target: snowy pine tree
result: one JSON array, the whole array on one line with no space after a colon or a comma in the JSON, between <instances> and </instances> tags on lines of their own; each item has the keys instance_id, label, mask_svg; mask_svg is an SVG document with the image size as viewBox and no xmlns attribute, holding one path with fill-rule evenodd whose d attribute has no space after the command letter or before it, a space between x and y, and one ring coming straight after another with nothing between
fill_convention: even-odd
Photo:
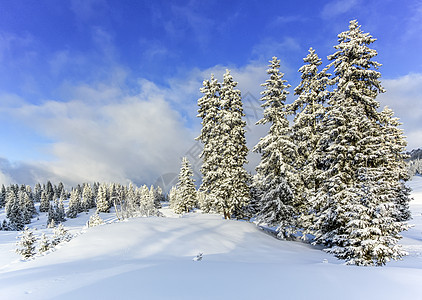
<instances>
[{"instance_id":1,"label":"snowy pine tree","mask_svg":"<svg viewBox=\"0 0 422 300\"><path fill-rule=\"evenodd\" d=\"M9 224L6 219L2 221L0 228L0 230L7 231L11 230L10 226L9 225Z\"/></svg>"},{"instance_id":2,"label":"snowy pine tree","mask_svg":"<svg viewBox=\"0 0 422 300\"><path fill-rule=\"evenodd\" d=\"M57 245L62 242L66 241L67 242L71 240L72 238L72 236L68 231L63 225L64 224L60 224L56 227L55 227L53 236L51 242L51 244L53 247Z\"/></svg>"},{"instance_id":3,"label":"snowy pine tree","mask_svg":"<svg viewBox=\"0 0 422 300\"><path fill-rule=\"evenodd\" d=\"M168 197L169 199L169 208L174 209L174 207L176 207L178 200L177 186L174 186L170 189Z\"/></svg>"},{"instance_id":4,"label":"snowy pine tree","mask_svg":"<svg viewBox=\"0 0 422 300\"><path fill-rule=\"evenodd\" d=\"M159 215L159 212L157 208L156 207L156 195L155 190L152 185L151 188L149 191L148 196L145 196L142 201L141 204L144 211L144 214L142 215L149 216L155 216Z\"/></svg>"},{"instance_id":5,"label":"snowy pine tree","mask_svg":"<svg viewBox=\"0 0 422 300\"><path fill-rule=\"evenodd\" d=\"M98 190L97 201L96 206L97 204L97 211L106 213L110 212L110 208L111 208L110 204L108 200L107 190L107 186L105 184L101 184Z\"/></svg>"},{"instance_id":6,"label":"snowy pine tree","mask_svg":"<svg viewBox=\"0 0 422 300\"><path fill-rule=\"evenodd\" d=\"M311 47L307 56L303 60L306 64L302 66L299 70L301 74L301 82L295 89L295 94L299 97L287 108L295 115L292 130L293 140L297 148L297 155L294 164L296 170L299 174L300 178L300 189L297 188L296 196L298 200L301 212L300 223L300 227L308 228L313 221L312 214L309 213L310 203L315 199L319 184L317 179L320 169L317 153L321 130L322 122L325 113L325 109L324 105L328 97L327 83L329 85L329 78L330 74L326 74L326 70L318 71L322 61Z\"/></svg>"},{"instance_id":7,"label":"snowy pine tree","mask_svg":"<svg viewBox=\"0 0 422 300\"><path fill-rule=\"evenodd\" d=\"M56 212L52 204L51 203L47 214L47 227L53 226L50 228L52 228L56 225L52 226L52 221L55 225L56 223L56 218L57 220Z\"/></svg>"},{"instance_id":8,"label":"snowy pine tree","mask_svg":"<svg viewBox=\"0 0 422 300\"><path fill-rule=\"evenodd\" d=\"M34 190L34 202L38 202L37 203L41 201L41 195L42 189L40 183L36 183Z\"/></svg>"},{"instance_id":9,"label":"snowy pine tree","mask_svg":"<svg viewBox=\"0 0 422 300\"><path fill-rule=\"evenodd\" d=\"M9 227L11 230L15 230L19 231L24 229L25 225L25 220L23 212L21 207L19 198L16 195L14 190L10 189L7 193L6 200L7 198L6 207L6 215L9 220Z\"/></svg>"},{"instance_id":10,"label":"snowy pine tree","mask_svg":"<svg viewBox=\"0 0 422 300\"><path fill-rule=\"evenodd\" d=\"M259 191L260 197L258 220L261 223L265 223L271 226L277 226L278 235L283 238L288 238L292 233L296 225L297 210L295 200L295 190L298 180L293 165L296 155L296 148L291 138L291 132L287 118L288 113L285 105L286 97L288 93L287 88L290 87L283 78L284 74L280 72L280 60L273 56L267 72L271 76L263 85L265 89L262 93L261 101L263 101L264 115L262 119L257 122L257 124L270 124L270 129L266 136L261 139L253 150L261 154L261 160L256 169L258 174L257 178L261 178L262 182L257 185L263 189Z\"/></svg>"},{"instance_id":11,"label":"snowy pine tree","mask_svg":"<svg viewBox=\"0 0 422 300\"><path fill-rule=\"evenodd\" d=\"M2 186L0 190L0 208L3 208L5 206L6 202L6 190L4 185L2 183Z\"/></svg>"},{"instance_id":12,"label":"snowy pine tree","mask_svg":"<svg viewBox=\"0 0 422 300\"><path fill-rule=\"evenodd\" d=\"M95 214L91 215L88 222L87 223L87 227L94 227L99 225L104 224L104 222L103 220L99 215L97 211Z\"/></svg>"},{"instance_id":13,"label":"snowy pine tree","mask_svg":"<svg viewBox=\"0 0 422 300\"><path fill-rule=\"evenodd\" d=\"M78 213L80 209L80 197L79 193L77 189L73 189L75 190L72 190L69 202L67 213L67 217L72 218L76 218Z\"/></svg>"},{"instance_id":14,"label":"snowy pine tree","mask_svg":"<svg viewBox=\"0 0 422 300\"><path fill-rule=\"evenodd\" d=\"M86 212L91 208L92 208L93 199L93 195L91 186L88 184L84 184L83 187L81 203L81 210Z\"/></svg>"},{"instance_id":15,"label":"snowy pine tree","mask_svg":"<svg viewBox=\"0 0 422 300\"><path fill-rule=\"evenodd\" d=\"M45 252L49 250L51 246L51 244L49 240L45 234L46 233L43 233L40 240L38 249L39 253L41 253Z\"/></svg>"},{"instance_id":16,"label":"snowy pine tree","mask_svg":"<svg viewBox=\"0 0 422 300\"><path fill-rule=\"evenodd\" d=\"M65 215L66 217L64 206L64 201L65 195L63 191L58 201L56 199L55 204L55 211L56 221L59 223L66 221Z\"/></svg>"},{"instance_id":17,"label":"snowy pine tree","mask_svg":"<svg viewBox=\"0 0 422 300\"><path fill-rule=\"evenodd\" d=\"M48 199L47 195L45 191L42 191L41 194L40 198L40 202L39 211L42 212L48 212L50 205L50 201Z\"/></svg>"},{"instance_id":18,"label":"snowy pine tree","mask_svg":"<svg viewBox=\"0 0 422 300\"><path fill-rule=\"evenodd\" d=\"M45 188L45 192L49 203L53 201L54 199L54 188L51 182L49 181L48 181ZM48 212L48 207L47 210Z\"/></svg>"},{"instance_id":19,"label":"snowy pine tree","mask_svg":"<svg viewBox=\"0 0 422 300\"><path fill-rule=\"evenodd\" d=\"M220 132L221 116L220 112L221 108L220 97L220 90L221 86L212 74L210 80L204 80L203 86L200 90L204 95L198 101L199 108L197 117L202 118L202 126L201 133L197 139L203 143L203 150L200 156L203 162L201 167L202 179L202 183L199 189L208 195L212 195L218 188L217 171L220 167L220 154L216 151ZM216 201L212 201L203 204L204 211L217 210L217 205ZM206 198L209 200L216 198L211 196Z\"/></svg>"},{"instance_id":20,"label":"snowy pine tree","mask_svg":"<svg viewBox=\"0 0 422 300\"><path fill-rule=\"evenodd\" d=\"M219 135L217 139L216 144L212 146L217 156L219 163L216 171L216 185L211 193L217 199L217 209L222 213L227 220L232 217L239 218L244 218L250 197L248 183L249 175L244 167L247 162L248 149L246 145L245 130L246 122L241 118L244 116L240 90L235 89L238 83L233 80L229 70L226 69L220 91L220 99L221 109L219 118L221 123L217 126Z\"/></svg>"},{"instance_id":21,"label":"snowy pine tree","mask_svg":"<svg viewBox=\"0 0 422 300\"><path fill-rule=\"evenodd\" d=\"M383 139L383 160L382 165L384 168L383 174L388 180L390 182L389 189L384 192L387 197L391 197L396 206L395 219L400 222L409 220L411 217L411 213L409 207L410 195L411 189L404 184L410 179L407 166L405 161L408 157L405 153L406 142L403 134L403 130L399 128L401 124L398 119L394 117L393 111L386 106L381 113L381 121L384 138Z\"/></svg>"},{"instance_id":22,"label":"snowy pine tree","mask_svg":"<svg viewBox=\"0 0 422 300\"><path fill-rule=\"evenodd\" d=\"M179 175L179 180L177 186L177 191L179 199L173 206L174 211L177 213L185 213L190 211L194 209L197 205L196 201L197 199L196 191L193 176L193 172L189 162L187 158L183 156L182 160L182 164Z\"/></svg>"},{"instance_id":23,"label":"snowy pine tree","mask_svg":"<svg viewBox=\"0 0 422 300\"><path fill-rule=\"evenodd\" d=\"M380 93L384 91L378 79L381 75L376 69L381 65L371 59L377 55L376 51L367 47L376 40L366 33L362 33L357 21L351 21L348 31L339 34L339 45L334 47L338 50L329 57L334 67L336 86L328 102L327 112L323 120L323 130L319 144L319 160L324 166L319 174L320 186L312 208L316 217L311 227L315 235L315 242L328 245L327 251L346 261L350 264L365 265L382 265L391 259L398 259L404 254L397 242L400 238L399 233L407 228L405 224L394 220L396 207L392 198L382 196L391 188L391 182L383 174L386 168L383 150L385 139L381 124L382 118L377 109L379 105L375 98Z\"/></svg>"},{"instance_id":24,"label":"snowy pine tree","mask_svg":"<svg viewBox=\"0 0 422 300\"><path fill-rule=\"evenodd\" d=\"M17 245L16 253L20 254L24 259L27 259L35 255L35 248L36 238L31 230L27 227L25 227L23 232L20 235L20 239L17 243L16 245Z\"/></svg>"}]
</instances>

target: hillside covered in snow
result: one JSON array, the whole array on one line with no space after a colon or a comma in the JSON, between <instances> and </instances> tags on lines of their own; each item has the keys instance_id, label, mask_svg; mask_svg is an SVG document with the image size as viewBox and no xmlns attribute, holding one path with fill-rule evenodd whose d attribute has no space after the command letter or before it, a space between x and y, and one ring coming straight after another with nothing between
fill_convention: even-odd
<instances>
[{"instance_id":1,"label":"hillside covered in snow","mask_svg":"<svg viewBox=\"0 0 422 300\"><path fill-rule=\"evenodd\" d=\"M135 218L117 223L113 213L101 215L107 224L90 228L83 227L93 211L63 223L75 237L71 241L60 244L54 249L27 261L21 259L14 252L17 232L0 230L0 299L221 299L367 299L371 298L386 299L419 299L421 293L419 287L422 276L422 177L416 175L409 185L413 188L411 207L413 218L409 223L415 226L405 233L401 243L409 254L401 261L388 263L386 267L365 267L347 266L341 261L313 246L303 243L278 240L250 222L224 220L221 216L190 213L180 217L167 208L161 209L166 217ZM51 234L52 229L41 228L45 222L42 215L39 221L31 224L32 228L39 227L33 232L39 237L42 233ZM202 252L202 260L195 259Z\"/></svg>"}]
</instances>

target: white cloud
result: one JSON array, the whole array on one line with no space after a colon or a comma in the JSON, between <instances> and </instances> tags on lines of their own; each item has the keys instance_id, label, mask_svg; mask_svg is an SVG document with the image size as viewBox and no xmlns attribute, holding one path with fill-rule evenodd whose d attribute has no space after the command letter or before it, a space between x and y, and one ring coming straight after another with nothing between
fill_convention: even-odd
<instances>
[{"instance_id":1,"label":"white cloud","mask_svg":"<svg viewBox=\"0 0 422 300\"><path fill-rule=\"evenodd\" d=\"M179 160L193 140L192 132L185 128L180 116L161 95L152 95L149 90L153 84L144 82L145 92L134 95L127 95L125 91L113 86L104 92L101 88L106 85L98 85L98 89L81 86L74 87L78 98L65 102L47 101L40 105L23 104L19 106L4 108L4 113L23 122L27 122L27 126L53 141L48 151L52 159L48 162L22 162L19 168L7 166L8 171L2 173L12 174L15 181L29 180L28 176L22 177L22 172L17 172L18 169L26 168L38 176L40 170L46 170L40 175L52 176L61 180L68 184L73 184L88 181L113 181L122 182L133 181L139 183L152 183L162 174L179 169ZM90 99L105 99L105 101L86 101ZM33 179L27 183L34 184ZM48 177L40 181L47 181Z\"/></svg>"},{"instance_id":2,"label":"white cloud","mask_svg":"<svg viewBox=\"0 0 422 300\"><path fill-rule=\"evenodd\" d=\"M395 112L395 116L399 117L403 124L402 128L403 128L407 137L408 145L409 150L416 148L422 147L422 91L420 87L422 86L422 73L417 74L410 74L394 79L385 79L381 81L386 89L386 93L380 95L378 99L380 100L382 106L388 105Z\"/></svg>"},{"instance_id":3,"label":"white cloud","mask_svg":"<svg viewBox=\"0 0 422 300\"><path fill-rule=\"evenodd\" d=\"M323 18L331 18L348 12L359 4L360 0L335 0L325 4L322 10L321 14Z\"/></svg>"},{"instance_id":4,"label":"white cloud","mask_svg":"<svg viewBox=\"0 0 422 300\"><path fill-rule=\"evenodd\" d=\"M62 99L45 101L40 104L30 104L9 94L2 108L2 113L24 124L35 133L46 138L49 142L44 148L50 161L25 161L9 163L2 173L1 181L31 184L51 180L56 182L61 181L69 185L85 182L100 181L134 182L151 184L163 174L178 173L181 157L187 155L192 161L198 153L188 152L197 143L194 139L200 132L200 119L196 118L197 110L197 100L201 95L200 91L203 79L209 79L212 72L221 81L227 67L229 68L245 99L245 110L248 128L247 137L248 145L251 149L266 132L264 126L255 126L255 122L262 116L259 99L262 88L260 84L266 81L267 64L256 61L242 67L217 66L204 70L195 69L169 81L167 87L160 87L146 79L139 79L136 87L127 87L124 83L127 76L125 71L115 66L112 76L106 81L89 84L74 84L67 82L61 86L59 94L65 95ZM247 169L252 172L259 159L258 155L252 154ZM198 162L193 161L196 172L200 172Z\"/></svg>"}]
</instances>

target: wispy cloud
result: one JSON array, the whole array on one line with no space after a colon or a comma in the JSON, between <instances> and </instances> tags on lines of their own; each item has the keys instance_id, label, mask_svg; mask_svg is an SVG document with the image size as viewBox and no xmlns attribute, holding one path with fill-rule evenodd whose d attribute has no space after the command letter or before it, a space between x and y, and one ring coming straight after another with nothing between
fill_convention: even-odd
<instances>
[{"instance_id":1,"label":"wispy cloud","mask_svg":"<svg viewBox=\"0 0 422 300\"><path fill-rule=\"evenodd\" d=\"M78 21L87 21L93 18L97 17L102 13L103 13L108 9L107 2L104 0L71 0L70 3L70 8L74 13Z\"/></svg>"},{"instance_id":2,"label":"wispy cloud","mask_svg":"<svg viewBox=\"0 0 422 300\"><path fill-rule=\"evenodd\" d=\"M304 22L308 20L308 18L303 16L297 15L282 15L280 16L279 16L270 22L269 22L268 26L271 27L276 27L287 24L291 23L300 22Z\"/></svg>"},{"instance_id":3,"label":"wispy cloud","mask_svg":"<svg viewBox=\"0 0 422 300\"><path fill-rule=\"evenodd\" d=\"M334 17L348 12L355 7L356 7L360 4L360 0L335 0L327 3L324 6L321 13L321 16L326 19Z\"/></svg>"},{"instance_id":4,"label":"wispy cloud","mask_svg":"<svg viewBox=\"0 0 422 300\"><path fill-rule=\"evenodd\" d=\"M266 64L273 56L277 56L281 61L282 66L283 64L282 71L283 73L292 72L294 71L289 65L292 59L296 59L301 56L297 53L306 53L306 50L302 49L301 45L298 40L292 37L285 37L280 41L269 38L265 38L254 46L252 50L252 58L265 63Z\"/></svg>"}]
</instances>

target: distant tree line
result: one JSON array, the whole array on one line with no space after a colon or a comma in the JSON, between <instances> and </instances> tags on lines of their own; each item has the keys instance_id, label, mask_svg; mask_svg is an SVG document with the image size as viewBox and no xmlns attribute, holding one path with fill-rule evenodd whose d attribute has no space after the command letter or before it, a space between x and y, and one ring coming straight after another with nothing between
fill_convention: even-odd
<instances>
[{"instance_id":1,"label":"distant tree line","mask_svg":"<svg viewBox=\"0 0 422 300\"><path fill-rule=\"evenodd\" d=\"M47 226L52 227L63 222L68 218L76 218L79 213L86 212L90 209L95 208L97 212L108 213L113 206L118 217L123 219L134 216L151 216L160 214L158 210L161 206L161 202L166 199L160 187L153 187L149 188L145 185L139 188L131 184L125 186L115 183L110 184L102 183L96 183L92 184L86 183L77 186L68 191L64 187L63 183L59 183L56 187L49 180L46 184L37 183L33 190L30 186L13 184L8 186L1 185L0 196L0 208L5 207L6 218L0 225L0 230L23 230L26 224L30 224L32 219L41 213L47 213Z\"/></svg>"}]
</instances>

